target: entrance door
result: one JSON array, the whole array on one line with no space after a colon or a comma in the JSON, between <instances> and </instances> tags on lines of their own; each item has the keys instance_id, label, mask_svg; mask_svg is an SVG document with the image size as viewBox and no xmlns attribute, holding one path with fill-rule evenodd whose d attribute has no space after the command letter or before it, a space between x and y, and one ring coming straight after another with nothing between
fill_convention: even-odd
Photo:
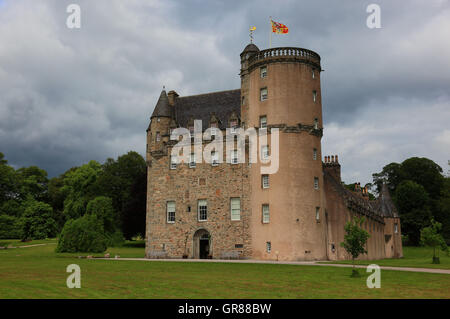
<instances>
[{"instance_id":1,"label":"entrance door","mask_svg":"<svg viewBox=\"0 0 450 319\"><path fill-rule=\"evenodd\" d=\"M209 232L205 229L200 229L195 232L195 233L193 237L194 240L193 245L193 257L195 258L204 259L208 258L209 255L211 255L211 248L210 246L211 240Z\"/></svg>"},{"instance_id":2,"label":"entrance door","mask_svg":"<svg viewBox=\"0 0 450 319\"><path fill-rule=\"evenodd\" d=\"M200 259L206 259L209 254L209 236L207 233L200 238L199 247Z\"/></svg>"}]
</instances>

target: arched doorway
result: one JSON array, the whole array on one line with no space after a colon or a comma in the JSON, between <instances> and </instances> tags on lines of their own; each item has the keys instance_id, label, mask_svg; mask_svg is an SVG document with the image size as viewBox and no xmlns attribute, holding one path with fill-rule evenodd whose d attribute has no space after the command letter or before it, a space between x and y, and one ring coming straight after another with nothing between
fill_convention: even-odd
<instances>
[{"instance_id":1,"label":"arched doorway","mask_svg":"<svg viewBox=\"0 0 450 319\"><path fill-rule=\"evenodd\" d=\"M193 237L194 243L193 242L194 252L194 258L200 259L204 259L208 258L209 255L211 255L211 237L209 232L205 229L200 229L195 232L195 233Z\"/></svg>"}]
</instances>

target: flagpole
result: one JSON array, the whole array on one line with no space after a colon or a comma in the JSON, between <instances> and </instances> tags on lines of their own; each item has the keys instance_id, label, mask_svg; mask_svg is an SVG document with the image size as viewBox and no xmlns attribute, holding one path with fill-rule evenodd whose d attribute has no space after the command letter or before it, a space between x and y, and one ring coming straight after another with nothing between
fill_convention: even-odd
<instances>
[{"instance_id":1,"label":"flagpole","mask_svg":"<svg viewBox=\"0 0 450 319\"><path fill-rule=\"evenodd\" d=\"M272 20L270 15L269 20L270 26L269 41L269 50L272 46L272 22L271 22Z\"/></svg>"}]
</instances>

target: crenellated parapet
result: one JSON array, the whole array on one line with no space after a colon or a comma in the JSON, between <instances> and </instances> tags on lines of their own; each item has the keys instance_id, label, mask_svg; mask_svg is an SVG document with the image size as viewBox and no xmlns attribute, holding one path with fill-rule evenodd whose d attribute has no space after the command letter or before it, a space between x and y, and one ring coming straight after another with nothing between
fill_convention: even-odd
<instances>
[{"instance_id":1,"label":"crenellated parapet","mask_svg":"<svg viewBox=\"0 0 450 319\"><path fill-rule=\"evenodd\" d=\"M309 64L315 67L320 71L321 69L320 60L320 56L313 51L307 49L291 47L281 47L277 48L273 48L262 50L258 52L253 54L248 60L248 70L249 72L253 69L262 65L267 64L281 62L295 62Z\"/></svg>"}]
</instances>

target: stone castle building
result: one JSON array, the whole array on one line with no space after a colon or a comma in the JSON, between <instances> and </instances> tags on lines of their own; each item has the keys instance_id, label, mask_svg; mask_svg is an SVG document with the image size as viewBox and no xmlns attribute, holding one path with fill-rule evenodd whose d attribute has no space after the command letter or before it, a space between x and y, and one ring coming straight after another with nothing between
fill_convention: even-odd
<instances>
[{"instance_id":1,"label":"stone castle building","mask_svg":"<svg viewBox=\"0 0 450 319\"><path fill-rule=\"evenodd\" d=\"M289 47L260 50L253 44L248 44L241 54L241 89L181 97L174 91L162 91L151 118L147 133L148 188L147 195L146 256L152 258L242 258L272 260L328 260L349 259L348 255L340 245L344 238L344 224L355 216L365 216L364 227L370 234L367 246L368 254L360 257L370 259L402 257L400 219L385 187L377 200L369 200L367 190L355 183L355 190L351 191L344 187L341 180L338 156L324 156L322 162L321 141L323 131L320 77L321 69L320 56L315 52L305 49ZM191 159L188 163L180 163L170 153L177 142L170 139L170 132L179 126L193 131L194 120L202 120L203 130L211 126L226 134L226 129L235 127L265 129L270 137L272 128L279 128L279 170L273 174L261 175L261 162L248 163L248 153L245 162L197 163ZM271 140L268 136L268 146L258 145L258 151L263 149L270 153ZM211 141L203 141L203 147Z\"/></svg>"}]
</instances>

